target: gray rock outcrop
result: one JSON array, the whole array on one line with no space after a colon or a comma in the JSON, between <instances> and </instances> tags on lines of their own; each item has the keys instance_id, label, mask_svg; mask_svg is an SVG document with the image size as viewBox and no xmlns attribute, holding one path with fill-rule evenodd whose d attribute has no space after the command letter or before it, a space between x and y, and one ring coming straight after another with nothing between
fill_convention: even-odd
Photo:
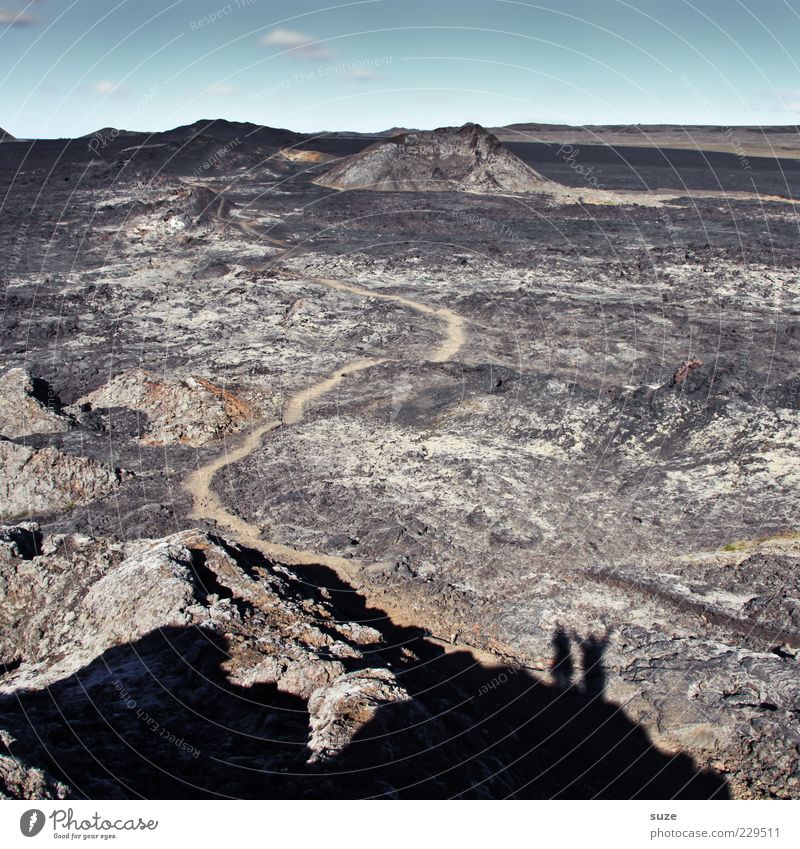
<instances>
[{"instance_id":1,"label":"gray rock outcrop","mask_svg":"<svg viewBox=\"0 0 800 849\"><path fill-rule=\"evenodd\" d=\"M373 716L377 705L408 699L407 693L385 666L370 667L369 650L382 637L371 627L337 620L330 606L298 597L295 577L280 567L249 574L225 544L197 531L186 531L163 539L118 543L78 535L54 536L41 543L35 523L0 529L0 654L8 671L0 681L0 701L58 685L113 651L159 633L189 631L203 635L210 648L216 638L227 641L227 653L219 657L228 684L250 689L269 687L290 696L309 701L310 727L309 757L322 760L336 756ZM48 782L41 771L0 761L0 779L9 794L40 798L66 793L61 784ZM145 686L130 669L103 672L115 706L125 714L125 700L119 703L118 689L132 692ZM172 683L183 674L168 655L152 656L144 673ZM24 727L14 727L5 737L25 739ZM8 742L7 747L15 756L23 746Z\"/></svg>"},{"instance_id":2,"label":"gray rock outcrop","mask_svg":"<svg viewBox=\"0 0 800 849\"><path fill-rule=\"evenodd\" d=\"M0 375L0 434L12 438L35 434L65 432L70 428L70 420L59 412L54 398L51 403L45 403L35 395L34 380L28 372L21 368L13 368Z\"/></svg>"},{"instance_id":3,"label":"gray rock outcrop","mask_svg":"<svg viewBox=\"0 0 800 849\"><path fill-rule=\"evenodd\" d=\"M662 755L617 706L586 692L548 687L519 667L485 666L468 652L442 651L412 628L397 631L380 611L359 606L357 595L332 575L316 574L312 585L286 567L195 529L158 539L121 542L78 534L43 535L35 523L0 528L0 654L5 672L0 678L0 792L16 798L221 796L271 798L315 796L450 797L456 787L472 797L503 797L532 780L538 797L580 779L577 791L627 797L641 788L638 770L657 783L656 797L679 795L694 782L701 782L691 793L704 797L725 791L725 783L710 773L699 773L685 755ZM543 777L542 762L558 765ZM605 729L602 738L592 736L598 724ZM597 773L586 777L588 763Z\"/></svg>"},{"instance_id":4,"label":"gray rock outcrop","mask_svg":"<svg viewBox=\"0 0 800 849\"><path fill-rule=\"evenodd\" d=\"M149 423L143 442L152 445L183 444L201 446L238 431L251 424L257 415L253 407L230 392L201 377L191 375L184 378L161 378L142 369L132 369L116 376L109 382L79 399L73 409L78 415L81 407L87 405L94 409L123 407L141 412L147 416Z\"/></svg>"},{"instance_id":5,"label":"gray rock outcrop","mask_svg":"<svg viewBox=\"0 0 800 849\"><path fill-rule=\"evenodd\" d=\"M68 454L51 447L38 450L0 438L0 517L9 520L17 517L52 513L66 510L112 493L131 473L84 457Z\"/></svg>"}]
</instances>

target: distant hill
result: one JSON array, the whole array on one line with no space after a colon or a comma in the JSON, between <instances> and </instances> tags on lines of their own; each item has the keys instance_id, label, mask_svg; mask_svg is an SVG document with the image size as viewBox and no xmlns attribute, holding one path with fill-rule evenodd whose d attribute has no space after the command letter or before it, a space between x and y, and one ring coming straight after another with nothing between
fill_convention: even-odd
<instances>
[{"instance_id":1,"label":"distant hill","mask_svg":"<svg viewBox=\"0 0 800 849\"><path fill-rule=\"evenodd\" d=\"M81 139L98 138L115 138L119 136L128 136L135 135L135 131L124 130L112 127L103 127L93 132L80 137Z\"/></svg>"},{"instance_id":2,"label":"distant hill","mask_svg":"<svg viewBox=\"0 0 800 849\"><path fill-rule=\"evenodd\" d=\"M0 128L0 142L7 141L12 141L16 139L1 127Z\"/></svg>"},{"instance_id":3,"label":"distant hill","mask_svg":"<svg viewBox=\"0 0 800 849\"><path fill-rule=\"evenodd\" d=\"M393 137L399 135L404 135L412 133L418 133L423 131L416 128L398 127L393 127L389 129L375 134L380 137Z\"/></svg>"},{"instance_id":4,"label":"distant hill","mask_svg":"<svg viewBox=\"0 0 800 849\"><path fill-rule=\"evenodd\" d=\"M274 128L246 122L233 122L221 119L201 119L189 125L180 126L170 130L154 134L154 139L161 141L175 141L184 142L192 140L201 135L219 142L245 141L283 148L304 140L306 135L281 128Z\"/></svg>"},{"instance_id":5,"label":"distant hill","mask_svg":"<svg viewBox=\"0 0 800 849\"><path fill-rule=\"evenodd\" d=\"M737 126L648 124L575 126L560 124L546 124L530 122L491 128L491 132L504 142L540 142L552 144L629 146L702 150L735 153L740 156L758 156L800 158L800 132L796 126Z\"/></svg>"}]
</instances>

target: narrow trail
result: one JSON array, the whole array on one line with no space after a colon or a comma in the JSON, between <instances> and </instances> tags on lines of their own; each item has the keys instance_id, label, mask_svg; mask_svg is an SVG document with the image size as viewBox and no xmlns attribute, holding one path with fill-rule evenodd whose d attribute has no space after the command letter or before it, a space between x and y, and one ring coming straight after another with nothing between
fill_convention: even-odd
<instances>
[{"instance_id":1,"label":"narrow trail","mask_svg":"<svg viewBox=\"0 0 800 849\"><path fill-rule=\"evenodd\" d=\"M308 387L293 394L287 401L284 406L282 418L284 425L294 425L299 423L303 420L306 407L308 403L321 397L336 388L345 376L359 372L372 366L380 364L386 361L385 359L373 359L365 358L351 364L312 384Z\"/></svg>"},{"instance_id":2,"label":"narrow trail","mask_svg":"<svg viewBox=\"0 0 800 849\"><path fill-rule=\"evenodd\" d=\"M188 475L183 484L184 488L193 498L192 518L210 520L234 533L239 540L269 556L290 565L326 565L351 578L363 566L359 561L335 557L264 541L259 528L227 510L211 487L212 480L217 472L246 458L258 448L266 434L280 427L296 425L303 421L308 404L334 390L343 378L387 361L387 358L368 358L358 360L339 369L291 395L285 402L281 421L273 420L256 424L232 449L227 443L219 456ZM425 359L434 362L444 362L456 356L466 340L465 320L449 309L433 307L399 295L376 292L338 280L323 278L309 278L309 282L360 296L392 301L422 313L436 317L444 326L442 339Z\"/></svg>"},{"instance_id":3,"label":"narrow trail","mask_svg":"<svg viewBox=\"0 0 800 849\"><path fill-rule=\"evenodd\" d=\"M265 233L261 232L252 224L243 219L239 219L233 221L242 231L254 236L260 240L263 240L275 246L285 248L288 244L283 240L270 236Z\"/></svg>"},{"instance_id":4,"label":"narrow trail","mask_svg":"<svg viewBox=\"0 0 800 849\"><path fill-rule=\"evenodd\" d=\"M334 279L315 277L310 281L334 289L369 298L390 301L426 315L433 316L444 324L445 328L441 343L428 354L427 360L431 362L445 362L455 357L466 343L466 319L447 308L436 308L400 295L375 291Z\"/></svg>"},{"instance_id":5,"label":"narrow trail","mask_svg":"<svg viewBox=\"0 0 800 849\"><path fill-rule=\"evenodd\" d=\"M212 481L217 472L244 459L259 448L265 435L281 427L299 424L303 420L307 404L335 389L344 377L361 371L385 361L381 359L362 359L338 370L290 396L284 406L282 420L271 420L259 423L241 437L235 447L229 448L227 443L218 457L188 475L183 484L184 488L193 498L192 519L210 520L233 533L238 541L259 551L266 556L289 565L324 565L334 569L341 576L351 578L360 565L357 561L325 555L263 540L260 528L228 510L211 487Z\"/></svg>"},{"instance_id":6,"label":"narrow trail","mask_svg":"<svg viewBox=\"0 0 800 849\"><path fill-rule=\"evenodd\" d=\"M266 435L280 428L300 424L304 419L308 404L333 391L345 377L391 360L387 358L369 358L356 361L339 369L291 395L284 404L281 420L262 421L247 432L233 445L227 441L221 454L186 477L182 485L193 499L192 519L211 521L231 533L239 543L259 551L265 556L290 566L310 566L321 565L329 568L364 596L367 603L385 611L395 625L418 626L418 620L409 616L402 603L384 590L373 592L363 579L372 565L359 560L332 556L264 540L260 528L228 510L211 487L215 475L227 467L244 459L258 449ZM442 328L441 338L426 354L424 361L441 363L455 358L467 341L466 319L448 308L434 307L401 295L375 291L353 284L331 278L311 277L308 282L361 297L392 302L437 320ZM470 650L479 662L489 667L507 662L501 656L470 646ZM429 637L446 652L465 649L440 637ZM257 231L245 222L221 219L227 224L237 226L249 235L257 235Z\"/></svg>"}]
</instances>

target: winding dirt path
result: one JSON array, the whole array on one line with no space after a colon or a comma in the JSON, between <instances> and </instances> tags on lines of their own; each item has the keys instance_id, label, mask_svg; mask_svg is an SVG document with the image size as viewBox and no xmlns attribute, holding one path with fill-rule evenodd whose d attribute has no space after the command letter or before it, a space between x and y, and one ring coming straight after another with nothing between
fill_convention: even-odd
<instances>
[{"instance_id":1,"label":"winding dirt path","mask_svg":"<svg viewBox=\"0 0 800 849\"><path fill-rule=\"evenodd\" d=\"M351 577L360 564L352 560L324 555L313 552L263 540L260 528L228 510L211 487L212 481L217 472L244 459L258 449L265 435L283 426L296 425L303 420L307 404L335 389L344 377L385 361L381 359L362 359L340 369L292 395L285 403L282 419L261 422L242 436L233 448L226 443L221 454L205 465L188 475L183 484L184 488L193 498L192 518L212 521L233 533L239 542L287 565L325 565Z\"/></svg>"},{"instance_id":2,"label":"winding dirt path","mask_svg":"<svg viewBox=\"0 0 800 849\"><path fill-rule=\"evenodd\" d=\"M232 534L240 544L257 550L267 557L289 566L326 566L362 595L368 605L383 610L394 625L420 627L419 610L411 615L401 596L384 588L374 588L364 579L371 569L385 564L367 564L357 559L336 557L264 540L260 528L228 510L211 487L216 473L252 454L261 444L264 437L279 428L302 423L308 404L335 389L343 378L390 360L386 358L358 359L288 397L279 420L261 421L232 444L226 441L221 454L186 477L182 485L193 499L192 519L212 521ZM309 277L308 282L361 297L392 302L436 320L442 327L441 339L428 351L425 359L430 362L446 362L456 357L467 341L467 320L449 308L436 307L396 294L376 291L333 278ZM477 662L488 669L508 663L508 657L470 645L469 650ZM446 652L463 651L465 647L428 631L427 639ZM236 227L247 234L264 238L247 220L220 217L220 223ZM277 240L269 239L274 244L279 244Z\"/></svg>"},{"instance_id":3,"label":"winding dirt path","mask_svg":"<svg viewBox=\"0 0 800 849\"><path fill-rule=\"evenodd\" d=\"M335 279L317 277L310 278L311 282L326 286L329 288L369 298L391 301L418 312L435 317L445 325L441 343L427 355L430 362L445 362L455 357L466 343L466 319L447 308L436 308L400 295L371 290Z\"/></svg>"},{"instance_id":4,"label":"winding dirt path","mask_svg":"<svg viewBox=\"0 0 800 849\"><path fill-rule=\"evenodd\" d=\"M335 389L343 378L387 361L386 358L361 359L341 368L290 396L283 407L282 421L274 420L259 423L249 431L233 447L226 443L220 455L188 475L183 484L184 488L193 498L192 519L210 520L232 533L239 542L287 565L323 565L333 569L343 579L360 586L362 582L357 577L365 565L360 561L331 556L263 540L260 528L228 510L211 487L215 475L228 466L244 459L259 447L264 436L280 427L296 425L303 421L308 404ZM456 356L463 346L467 336L465 319L448 308L436 308L400 295L374 291L342 281L328 278L309 278L309 282L358 296L390 301L437 319L443 327L442 338L428 353L427 360L434 362L445 362ZM398 608L391 612L393 620L399 624L405 618ZM384 609L387 602L382 598Z\"/></svg>"}]
</instances>

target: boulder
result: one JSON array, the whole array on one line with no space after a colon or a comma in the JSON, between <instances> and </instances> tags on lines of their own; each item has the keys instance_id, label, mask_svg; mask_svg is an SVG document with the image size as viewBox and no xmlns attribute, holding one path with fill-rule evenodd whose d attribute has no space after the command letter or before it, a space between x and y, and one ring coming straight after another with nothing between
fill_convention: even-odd
<instances>
[{"instance_id":1,"label":"boulder","mask_svg":"<svg viewBox=\"0 0 800 849\"><path fill-rule=\"evenodd\" d=\"M132 473L80 456L68 454L52 447L39 450L0 438L0 518L7 520L26 515L50 514L70 509L111 493Z\"/></svg>"}]
</instances>

